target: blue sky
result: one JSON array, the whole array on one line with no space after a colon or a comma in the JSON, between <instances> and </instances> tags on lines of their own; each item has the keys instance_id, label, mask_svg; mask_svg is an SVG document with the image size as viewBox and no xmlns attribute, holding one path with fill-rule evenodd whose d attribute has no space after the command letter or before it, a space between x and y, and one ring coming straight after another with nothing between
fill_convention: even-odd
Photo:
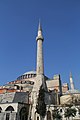
<instances>
[{"instance_id":1,"label":"blue sky","mask_svg":"<svg viewBox=\"0 0 80 120\"><path fill-rule=\"evenodd\" d=\"M36 66L36 39L39 19L41 19L42 26L43 30L44 42L44 59L45 73L48 77L52 78L54 74L60 74L61 76L62 82L68 82L69 84L69 75L71 70L73 77L75 85L75 88L80 89L80 0L0 0L0 85L2 85L8 82L9 81L15 80L18 76L28 71L35 70Z\"/></svg>"}]
</instances>

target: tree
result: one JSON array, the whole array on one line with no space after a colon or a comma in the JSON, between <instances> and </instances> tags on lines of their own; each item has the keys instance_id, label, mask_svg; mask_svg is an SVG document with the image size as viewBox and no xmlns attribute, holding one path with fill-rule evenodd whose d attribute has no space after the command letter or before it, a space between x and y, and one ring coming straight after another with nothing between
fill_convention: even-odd
<instances>
[{"instance_id":1,"label":"tree","mask_svg":"<svg viewBox=\"0 0 80 120\"><path fill-rule=\"evenodd\" d=\"M53 110L53 115L52 113L53 119L57 120L61 120L62 118L62 116L60 114L58 109L57 108Z\"/></svg>"},{"instance_id":2,"label":"tree","mask_svg":"<svg viewBox=\"0 0 80 120\"><path fill-rule=\"evenodd\" d=\"M75 108L67 108L64 115L65 115L66 119L67 117L68 119L69 120L70 117L72 117L72 118L76 116L76 112L77 112Z\"/></svg>"},{"instance_id":3,"label":"tree","mask_svg":"<svg viewBox=\"0 0 80 120\"><path fill-rule=\"evenodd\" d=\"M41 120L42 119L44 118L46 114L46 110L45 97L45 91L42 85L41 86L39 92L38 99L37 100L36 111L40 116Z\"/></svg>"}]
</instances>

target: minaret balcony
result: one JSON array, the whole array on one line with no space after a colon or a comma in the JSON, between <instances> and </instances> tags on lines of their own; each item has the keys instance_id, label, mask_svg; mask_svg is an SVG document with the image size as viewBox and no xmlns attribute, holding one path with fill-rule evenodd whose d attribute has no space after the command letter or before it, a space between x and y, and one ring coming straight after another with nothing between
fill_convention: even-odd
<instances>
[{"instance_id":1,"label":"minaret balcony","mask_svg":"<svg viewBox=\"0 0 80 120\"><path fill-rule=\"evenodd\" d=\"M41 36L37 36L36 38L37 42L38 40L42 40L43 42L44 38L42 36L41 34Z\"/></svg>"}]
</instances>

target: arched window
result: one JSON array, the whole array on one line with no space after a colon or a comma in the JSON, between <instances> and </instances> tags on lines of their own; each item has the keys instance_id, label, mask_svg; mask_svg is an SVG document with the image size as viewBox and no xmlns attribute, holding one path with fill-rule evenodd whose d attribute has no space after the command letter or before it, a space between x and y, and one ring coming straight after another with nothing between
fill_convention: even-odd
<instances>
[{"instance_id":1,"label":"arched window","mask_svg":"<svg viewBox=\"0 0 80 120\"><path fill-rule=\"evenodd\" d=\"M27 120L28 116L28 112L26 108L24 106L20 111L20 120Z\"/></svg>"},{"instance_id":2,"label":"arched window","mask_svg":"<svg viewBox=\"0 0 80 120\"><path fill-rule=\"evenodd\" d=\"M2 109L0 106L0 114L2 110Z\"/></svg>"},{"instance_id":3,"label":"arched window","mask_svg":"<svg viewBox=\"0 0 80 120\"><path fill-rule=\"evenodd\" d=\"M49 111L47 111L47 120L51 120L51 112Z\"/></svg>"},{"instance_id":4,"label":"arched window","mask_svg":"<svg viewBox=\"0 0 80 120\"><path fill-rule=\"evenodd\" d=\"M39 120L39 116L37 116L37 120Z\"/></svg>"},{"instance_id":5,"label":"arched window","mask_svg":"<svg viewBox=\"0 0 80 120\"><path fill-rule=\"evenodd\" d=\"M5 111L14 111L14 108L12 106L8 106Z\"/></svg>"},{"instance_id":6,"label":"arched window","mask_svg":"<svg viewBox=\"0 0 80 120\"><path fill-rule=\"evenodd\" d=\"M60 109L60 112L62 112L62 109Z\"/></svg>"}]
</instances>

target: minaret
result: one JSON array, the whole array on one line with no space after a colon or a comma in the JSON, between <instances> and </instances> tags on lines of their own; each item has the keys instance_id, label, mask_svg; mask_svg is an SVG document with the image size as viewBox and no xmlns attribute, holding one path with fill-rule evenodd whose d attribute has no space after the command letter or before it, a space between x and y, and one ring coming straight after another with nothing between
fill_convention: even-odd
<instances>
[{"instance_id":1,"label":"minaret","mask_svg":"<svg viewBox=\"0 0 80 120\"><path fill-rule=\"evenodd\" d=\"M39 94L39 90L41 86L42 85L47 92L47 87L44 75L44 70L43 55L43 43L44 39L42 35L42 28L40 22L39 23L38 30L38 34L36 38L37 44L37 55L36 70L36 77L35 81L31 94L31 100L33 105L32 110L32 120L35 120L36 107L38 95ZM47 98L49 97L44 97ZM45 100L47 100L46 98Z\"/></svg>"},{"instance_id":2,"label":"minaret","mask_svg":"<svg viewBox=\"0 0 80 120\"><path fill-rule=\"evenodd\" d=\"M37 73L35 74L40 75L44 75L44 69L43 56L43 44L42 46L43 42L44 38L43 39L42 32L42 28L40 22L39 23L38 30L38 34L36 38L37 44L37 62L36 71Z\"/></svg>"},{"instance_id":3,"label":"minaret","mask_svg":"<svg viewBox=\"0 0 80 120\"><path fill-rule=\"evenodd\" d=\"M39 92L40 86L43 85L44 89L47 90L47 87L44 74L44 68L43 55L43 43L44 39L42 33L42 28L40 23L39 21L38 31L37 38L36 36L37 46L37 55L36 68L36 78L34 86L33 91L35 91Z\"/></svg>"},{"instance_id":4,"label":"minaret","mask_svg":"<svg viewBox=\"0 0 80 120\"><path fill-rule=\"evenodd\" d=\"M71 90L74 90L74 83L73 82L72 73L70 73L70 84Z\"/></svg>"}]
</instances>

